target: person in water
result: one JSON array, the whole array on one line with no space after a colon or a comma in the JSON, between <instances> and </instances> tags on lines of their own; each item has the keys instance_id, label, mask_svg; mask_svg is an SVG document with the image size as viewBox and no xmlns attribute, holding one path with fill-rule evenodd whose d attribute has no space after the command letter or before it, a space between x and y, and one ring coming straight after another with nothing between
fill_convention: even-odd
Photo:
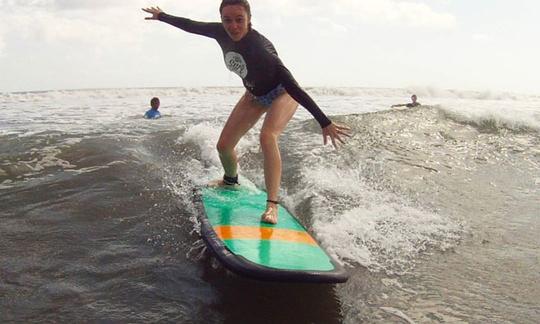
<instances>
[{"instance_id":1,"label":"person in water","mask_svg":"<svg viewBox=\"0 0 540 324\"><path fill-rule=\"evenodd\" d=\"M411 97L411 103L403 104L392 105L391 107L405 107L403 106L410 108L416 107L422 105L418 102L417 101L417 97L414 93Z\"/></svg>"},{"instance_id":2,"label":"person in water","mask_svg":"<svg viewBox=\"0 0 540 324\"><path fill-rule=\"evenodd\" d=\"M156 119L161 117L161 115L159 111L158 110L160 105L160 101L159 98L155 97L153 98L152 98L150 102L151 106L151 109L147 111L146 112L144 115L145 118L150 119Z\"/></svg>"},{"instance_id":3,"label":"person in water","mask_svg":"<svg viewBox=\"0 0 540 324\"><path fill-rule=\"evenodd\" d=\"M294 114L299 104L306 108L321 125L324 145L329 138L336 149L339 143L344 143L343 136L349 136L349 128L332 122L321 110L311 98L298 84L280 59L272 43L262 35L252 28L250 6L247 0L223 0L219 8L221 23L199 22L167 14L158 7L151 7L141 9L152 15L144 19L162 21L188 32L215 39L222 49L226 66L230 70L240 76L246 89L226 121L217 144L217 148L224 171L223 180L219 180L219 185L238 185L238 160L235 148L240 139L255 125L262 115L266 113L260 135L260 140L264 161L264 172L267 195L266 209L261 218L262 222L276 224L278 220L278 196L281 179L282 165L278 142L278 138Z\"/></svg>"}]
</instances>

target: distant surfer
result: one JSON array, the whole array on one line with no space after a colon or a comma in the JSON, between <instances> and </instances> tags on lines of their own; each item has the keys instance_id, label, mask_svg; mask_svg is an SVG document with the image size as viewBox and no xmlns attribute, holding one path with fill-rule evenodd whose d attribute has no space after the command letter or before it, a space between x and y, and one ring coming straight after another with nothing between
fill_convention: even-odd
<instances>
[{"instance_id":1,"label":"distant surfer","mask_svg":"<svg viewBox=\"0 0 540 324\"><path fill-rule=\"evenodd\" d=\"M411 108L416 107L422 105L418 102L417 101L417 97L414 93L411 97L411 103L403 104L392 105L391 107L393 108L396 107L406 107Z\"/></svg>"},{"instance_id":2,"label":"distant surfer","mask_svg":"<svg viewBox=\"0 0 540 324\"><path fill-rule=\"evenodd\" d=\"M152 108L145 112L144 117L144 118L151 119L157 119L161 117L161 115L159 111L158 110L160 105L160 101L159 98L155 97L151 99L150 103Z\"/></svg>"},{"instance_id":3,"label":"distant surfer","mask_svg":"<svg viewBox=\"0 0 540 324\"><path fill-rule=\"evenodd\" d=\"M219 10L222 22L210 23L193 21L185 18L172 16L165 13L158 7L143 8L142 10L153 15L144 19L163 21L188 32L216 39L222 50L227 68L240 76L246 89L226 121L217 144L217 148L224 171L223 180L219 180L219 185L238 185L238 161L235 148L240 139L253 127L262 115L266 113L260 135L260 142L264 159L264 171L267 196L266 210L261 217L262 222L277 224L278 212L278 195L281 178L282 165L278 142L278 138L295 112L299 104L306 108L321 125L324 145L329 137L334 147L338 148L338 142L344 143L343 136L349 136L349 128L332 122L321 110L308 94L300 87L290 72L281 61L272 43L252 28L250 6L247 0L222 0Z\"/></svg>"}]
</instances>

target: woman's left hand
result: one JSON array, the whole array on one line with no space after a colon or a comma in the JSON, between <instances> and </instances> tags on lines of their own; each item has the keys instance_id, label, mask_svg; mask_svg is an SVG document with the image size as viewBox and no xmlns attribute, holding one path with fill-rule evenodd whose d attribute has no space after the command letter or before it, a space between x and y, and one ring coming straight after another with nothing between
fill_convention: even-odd
<instances>
[{"instance_id":1,"label":"woman's left hand","mask_svg":"<svg viewBox=\"0 0 540 324\"><path fill-rule=\"evenodd\" d=\"M327 138L330 137L333 146L337 149L338 147L337 141L344 145L344 140L343 142L342 136L350 137L350 128L346 126L342 125L339 125L332 122L331 124L327 126L322 129L324 144L325 146L327 143Z\"/></svg>"}]
</instances>

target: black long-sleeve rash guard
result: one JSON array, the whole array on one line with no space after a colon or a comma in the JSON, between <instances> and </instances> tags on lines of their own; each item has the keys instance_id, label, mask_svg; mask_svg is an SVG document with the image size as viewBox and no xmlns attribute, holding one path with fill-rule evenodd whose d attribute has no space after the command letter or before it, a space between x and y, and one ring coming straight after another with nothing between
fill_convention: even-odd
<instances>
[{"instance_id":1,"label":"black long-sleeve rash guard","mask_svg":"<svg viewBox=\"0 0 540 324\"><path fill-rule=\"evenodd\" d=\"M281 84L293 99L308 110L319 123L322 129L332 123L312 99L298 84L290 72L281 61L272 43L262 35L252 29L238 42L233 41L228 35L221 23L196 22L185 18L172 16L164 13L159 13L158 19L188 32L209 37L215 39L222 49L227 68L241 77L247 90L255 96L263 96Z\"/></svg>"}]
</instances>

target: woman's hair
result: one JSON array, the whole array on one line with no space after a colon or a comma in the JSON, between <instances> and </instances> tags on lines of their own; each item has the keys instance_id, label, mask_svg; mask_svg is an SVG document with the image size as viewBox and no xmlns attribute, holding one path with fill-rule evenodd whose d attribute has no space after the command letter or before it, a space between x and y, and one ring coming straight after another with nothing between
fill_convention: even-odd
<instances>
[{"instance_id":1,"label":"woman's hair","mask_svg":"<svg viewBox=\"0 0 540 324\"><path fill-rule=\"evenodd\" d=\"M223 8L230 5L239 5L243 7L246 11L249 21L250 19L249 26L250 30L251 28L251 13L250 6L247 0L222 0L219 10L220 14L221 15Z\"/></svg>"}]
</instances>

